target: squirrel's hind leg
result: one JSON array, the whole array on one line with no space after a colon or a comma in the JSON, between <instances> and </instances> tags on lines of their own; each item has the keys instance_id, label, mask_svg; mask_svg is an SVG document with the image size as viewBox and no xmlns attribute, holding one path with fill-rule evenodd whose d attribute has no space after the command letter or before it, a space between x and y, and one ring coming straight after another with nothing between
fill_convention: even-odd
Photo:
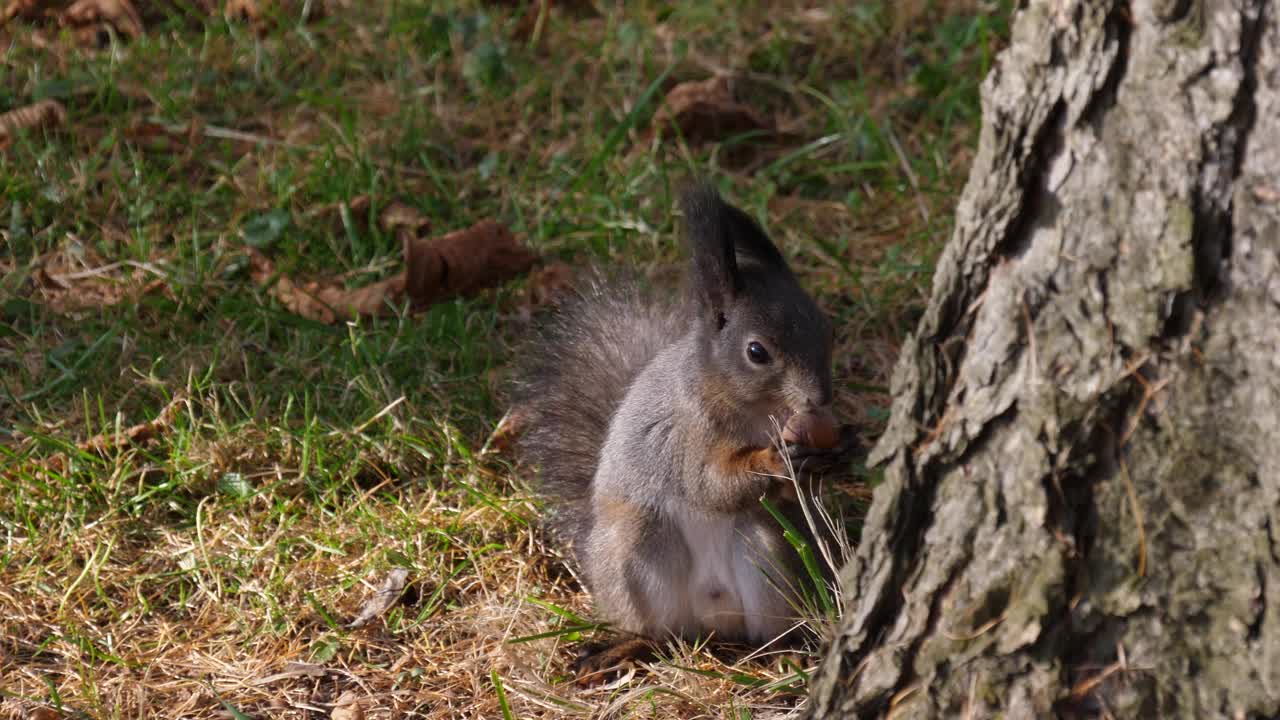
<instances>
[{"instance_id":1,"label":"squirrel's hind leg","mask_svg":"<svg viewBox=\"0 0 1280 720\"><path fill-rule=\"evenodd\" d=\"M599 611L619 631L639 636L658 637L681 634L695 625L690 611L686 588L691 568L689 554L678 528L655 510L624 499L597 496L595 500L595 522L585 547L583 565Z\"/></svg>"}]
</instances>

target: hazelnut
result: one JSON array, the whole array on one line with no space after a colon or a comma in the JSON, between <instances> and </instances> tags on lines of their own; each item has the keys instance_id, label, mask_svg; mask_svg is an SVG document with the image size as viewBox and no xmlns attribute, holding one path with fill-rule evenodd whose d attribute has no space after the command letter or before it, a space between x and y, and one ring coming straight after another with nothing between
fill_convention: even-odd
<instances>
[{"instance_id":1,"label":"hazelnut","mask_svg":"<svg viewBox=\"0 0 1280 720\"><path fill-rule=\"evenodd\" d=\"M839 443L839 434L835 418L829 410L824 409L814 411L794 414L787 422L782 433L783 441L799 445L820 449L832 449Z\"/></svg>"}]
</instances>

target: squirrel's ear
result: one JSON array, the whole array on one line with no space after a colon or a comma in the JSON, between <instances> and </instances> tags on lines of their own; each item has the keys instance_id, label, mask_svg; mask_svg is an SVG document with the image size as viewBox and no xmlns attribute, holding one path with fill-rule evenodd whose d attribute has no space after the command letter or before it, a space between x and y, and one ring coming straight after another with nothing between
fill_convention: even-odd
<instances>
[{"instance_id":1,"label":"squirrel's ear","mask_svg":"<svg viewBox=\"0 0 1280 720\"><path fill-rule=\"evenodd\" d=\"M784 257L759 225L743 211L736 207L721 202L723 219L722 223L730 237L737 254L750 259L766 267L785 273L790 272Z\"/></svg>"},{"instance_id":2,"label":"squirrel's ear","mask_svg":"<svg viewBox=\"0 0 1280 720\"><path fill-rule=\"evenodd\" d=\"M693 291L698 302L711 313L718 326L724 326L726 308L740 290L740 279L736 261L733 229L734 221L730 213L733 209L724 203L715 189L710 184L700 183L682 193L681 204L685 216L686 236L693 265Z\"/></svg>"}]
</instances>

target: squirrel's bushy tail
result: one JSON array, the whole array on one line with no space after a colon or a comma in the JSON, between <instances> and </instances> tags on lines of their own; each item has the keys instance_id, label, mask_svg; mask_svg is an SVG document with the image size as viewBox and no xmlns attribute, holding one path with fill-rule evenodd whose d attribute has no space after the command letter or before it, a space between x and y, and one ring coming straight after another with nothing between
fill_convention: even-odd
<instances>
[{"instance_id":1,"label":"squirrel's bushy tail","mask_svg":"<svg viewBox=\"0 0 1280 720\"><path fill-rule=\"evenodd\" d=\"M590 531L590 489L611 419L635 377L661 349L678 338L682 328L677 301L661 301L655 293L634 282L595 278L577 295L565 301L531 341L523 345L514 395L523 428L519 446L522 459L538 473L538 489L552 501L551 523L554 531L578 553L579 543Z\"/></svg>"}]
</instances>

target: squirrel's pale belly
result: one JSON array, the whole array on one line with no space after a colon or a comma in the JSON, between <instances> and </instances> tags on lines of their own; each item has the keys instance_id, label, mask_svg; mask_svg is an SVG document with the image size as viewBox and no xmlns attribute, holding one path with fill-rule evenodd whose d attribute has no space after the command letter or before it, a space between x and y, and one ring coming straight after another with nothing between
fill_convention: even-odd
<instances>
[{"instance_id":1,"label":"squirrel's pale belly","mask_svg":"<svg viewBox=\"0 0 1280 720\"><path fill-rule=\"evenodd\" d=\"M785 566L779 558L782 540L774 529L753 518L744 522L745 516L684 510L675 519L690 557L689 576L684 585L684 603L694 625L702 633L713 633L722 638L744 638L752 642L765 642L779 636L789 628L795 614L780 589L789 587Z\"/></svg>"}]
</instances>

